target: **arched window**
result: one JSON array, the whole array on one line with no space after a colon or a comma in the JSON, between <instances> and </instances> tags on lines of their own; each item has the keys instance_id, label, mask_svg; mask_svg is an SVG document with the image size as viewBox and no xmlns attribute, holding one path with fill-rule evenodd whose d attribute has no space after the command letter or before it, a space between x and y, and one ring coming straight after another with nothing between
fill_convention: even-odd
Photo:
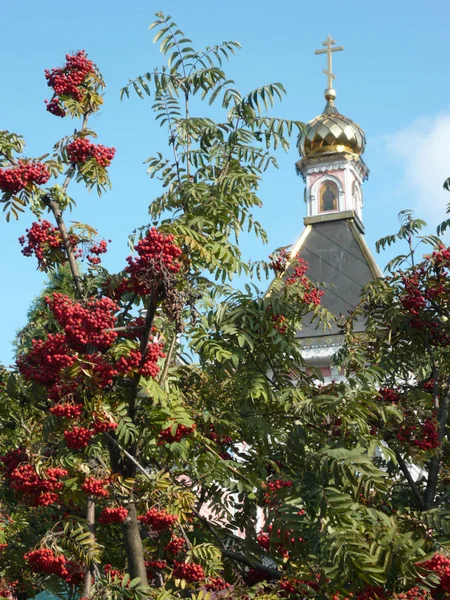
<instances>
[{"instance_id":1,"label":"arched window","mask_svg":"<svg viewBox=\"0 0 450 600\"><path fill-rule=\"evenodd\" d=\"M320 189L320 212L325 212L336 211L338 208L338 198L339 192L336 184L329 181L325 181L322 185Z\"/></svg>"}]
</instances>

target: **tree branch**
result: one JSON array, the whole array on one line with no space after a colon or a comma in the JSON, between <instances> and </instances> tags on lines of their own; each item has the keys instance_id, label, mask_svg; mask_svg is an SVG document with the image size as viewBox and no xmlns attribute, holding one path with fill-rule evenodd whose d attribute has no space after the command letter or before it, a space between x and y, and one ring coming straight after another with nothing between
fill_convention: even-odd
<instances>
[{"instance_id":1,"label":"tree branch","mask_svg":"<svg viewBox=\"0 0 450 600\"><path fill-rule=\"evenodd\" d=\"M282 572L275 569L269 567L260 562L251 560L244 555L240 553L229 550L225 550L221 549L221 554L235 561L254 569L260 570L268 574L271 577L269 578L278 580L282 578L283 574Z\"/></svg>"},{"instance_id":2,"label":"tree branch","mask_svg":"<svg viewBox=\"0 0 450 600\"><path fill-rule=\"evenodd\" d=\"M177 335L176 331L175 331L169 347L168 351L164 365L163 371L160 378L159 383L162 386L164 383L167 376L171 361L177 339Z\"/></svg>"},{"instance_id":3,"label":"tree branch","mask_svg":"<svg viewBox=\"0 0 450 600\"><path fill-rule=\"evenodd\" d=\"M90 561L92 560L93 552L93 546L95 543L94 529L95 527L95 500L90 496L87 500L87 506L86 517L88 529L90 533L90 539L91 545L88 550L88 556ZM93 578L92 576L93 566L90 562L90 564L86 565L83 595L83 598L90 598L91 593L92 589Z\"/></svg>"},{"instance_id":4,"label":"tree branch","mask_svg":"<svg viewBox=\"0 0 450 600\"><path fill-rule=\"evenodd\" d=\"M62 211L59 205L47 195L46 195L42 197L42 202L52 211L61 235L74 282L76 288L79 295L82 297L84 292L81 277L76 260L72 245L69 238L64 220L63 221Z\"/></svg>"},{"instance_id":5,"label":"tree branch","mask_svg":"<svg viewBox=\"0 0 450 600\"><path fill-rule=\"evenodd\" d=\"M449 389L450 385L450 376L447 382L447 387L446 392L441 402L437 417L439 427L438 438L439 444L435 456L433 456L429 462L429 466L427 484L424 496L426 509L431 509L434 503L438 482L438 478L441 464L442 454L442 444L445 434L447 421L449 413L450 403Z\"/></svg>"},{"instance_id":6,"label":"tree branch","mask_svg":"<svg viewBox=\"0 0 450 600\"><path fill-rule=\"evenodd\" d=\"M417 485L412 477L410 472L404 460L400 454L396 451L396 456L399 466L406 478L410 487L414 497L418 506L421 511L426 511L426 504L424 499Z\"/></svg>"},{"instance_id":7,"label":"tree branch","mask_svg":"<svg viewBox=\"0 0 450 600\"><path fill-rule=\"evenodd\" d=\"M192 512L207 528L219 544L220 550L223 555L239 563L265 572L273 579L279 579L283 576L280 571L270 568L259 562L251 560L244 555L227 549L223 541L215 530L213 525L193 507ZM126 456L147 479L153 483L152 478L143 466L129 453L122 447L118 441L105 432L105 437ZM192 546L183 527L179 524L180 529L189 547Z\"/></svg>"}]
</instances>

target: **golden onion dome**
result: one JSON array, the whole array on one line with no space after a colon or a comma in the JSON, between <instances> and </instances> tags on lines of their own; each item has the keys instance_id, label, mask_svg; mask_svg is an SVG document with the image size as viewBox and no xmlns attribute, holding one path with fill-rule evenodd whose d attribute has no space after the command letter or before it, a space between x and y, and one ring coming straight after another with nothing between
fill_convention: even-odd
<instances>
[{"instance_id":1,"label":"golden onion dome","mask_svg":"<svg viewBox=\"0 0 450 600\"><path fill-rule=\"evenodd\" d=\"M334 89L330 88L325 91L325 96L327 103L322 114L308 122L303 133L299 136L298 147L301 156L306 157L310 157L323 154L332 153L349 152L360 156L364 152L365 144L365 136L364 132L360 126L348 118L339 113L335 106L334 102L336 94Z\"/></svg>"}]
</instances>

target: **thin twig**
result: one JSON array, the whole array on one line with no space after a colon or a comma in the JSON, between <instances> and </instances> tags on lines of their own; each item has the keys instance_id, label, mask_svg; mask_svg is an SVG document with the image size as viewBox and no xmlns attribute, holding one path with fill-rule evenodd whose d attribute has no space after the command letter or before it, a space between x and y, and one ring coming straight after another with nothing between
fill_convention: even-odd
<instances>
[{"instance_id":1,"label":"thin twig","mask_svg":"<svg viewBox=\"0 0 450 600\"><path fill-rule=\"evenodd\" d=\"M41 199L44 204L52 211L62 238L63 243L71 271L75 286L80 296L82 297L84 292L80 273L78 267L73 249L62 214L62 211L58 203L50 198L49 196L45 195Z\"/></svg>"},{"instance_id":2,"label":"thin twig","mask_svg":"<svg viewBox=\"0 0 450 600\"><path fill-rule=\"evenodd\" d=\"M105 432L104 434L107 439L127 457L136 467L149 481L153 483L153 481L150 475L142 465L126 450L122 447L120 443L109 434ZM178 526L189 548L193 546L192 545L181 523L178 523Z\"/></svg>"},{"instance_id":3,"label":"thin twig","mask_svg":"<svg viewBox=\"0 0 450 600\"><path fill-rule=\"evenodd\" d=\"M132 298L130 300L126 306L123 312L120 316L121 319L124 320L131 308L135 301L137 297L137 294L133 294Z\"/></svg>"},{"instance_id":4,"label":"thin twig","mask_svg":"<svg viewBox=\"0 0 450 600\"><path fill-rule=\"evenodd\" d=\"M164 383L167 376L175 346L177 339L177 334L175 331L169 347L165 361L163 371L160 378L159 383L162 386Z\"/></svg>"}]
</instances>

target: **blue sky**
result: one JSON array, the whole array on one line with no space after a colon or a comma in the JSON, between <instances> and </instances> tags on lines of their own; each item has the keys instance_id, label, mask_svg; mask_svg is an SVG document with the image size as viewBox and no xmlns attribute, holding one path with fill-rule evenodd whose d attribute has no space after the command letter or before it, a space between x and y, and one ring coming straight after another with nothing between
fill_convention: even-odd
<instances>
[{"instance_id":1,"label":"blue sky","mask_svg":"<svg viewBox=\"0 0 450 600\"><path fill-rule=\"evenodd\" d=\"M158 182L148 180L143 160L166 147L166 135L153 121L150 109L151 100L119 100L119 90L129 79L161 63L148 28L156 11L168 12L199 48L225 40L237 40L244 46L226 69L242 92L272 81L282 81L289 94L276 111L279 116L306 121L323 111L324 57L313 54L329 33L346 49L334 58L338 110L360 124L366 132L367 146L364 158L372 174L364 187L364 218L369 246L373 248L376 239L397 229L397 213L408 206L435 225L443 216L450 194L442 191L442 182L450 173L450 94L448 28L450 5L447 0L421 1L417 0L335 1L307 2L303 0L255 1L161 0L157 1L78 0L77 4L27 0L7 3L2 8L2 92L0 96L0 127L26 136L28 156L37 156L49 151L56 140L73 131L74 123L47 114L43 101L50 96L42 71L63 63L65 53L84 48L101 69L108 85L102 114L91 123L99 135L99 143L118 148L110 171L114 189L100 198L73 185L68 191L77 199L77 206L69 219L93 224L105 238L113 240L105 265L119 271L128 253L127 236L134 228L147 222L147 204L159 193ZM25 323L27 307L43 286L44 276L36 270L34 259L22 257L17 239L34 219L27 213L16 224L0 220L0 249L2 260L3 283L0 293L2 321L0 361L11 362L11 342L17 329ZM303 229L303 181L295 175L294 164L298 157L294 139L289 153L278 152L279 169L268 172L261 188L264 207L257 216L269 233L269 248L244 240L245 253L255 259L266 257L272 248L294 242ZM376 258L382 267L392 253Z\"/></svg>"}]
</instances>

